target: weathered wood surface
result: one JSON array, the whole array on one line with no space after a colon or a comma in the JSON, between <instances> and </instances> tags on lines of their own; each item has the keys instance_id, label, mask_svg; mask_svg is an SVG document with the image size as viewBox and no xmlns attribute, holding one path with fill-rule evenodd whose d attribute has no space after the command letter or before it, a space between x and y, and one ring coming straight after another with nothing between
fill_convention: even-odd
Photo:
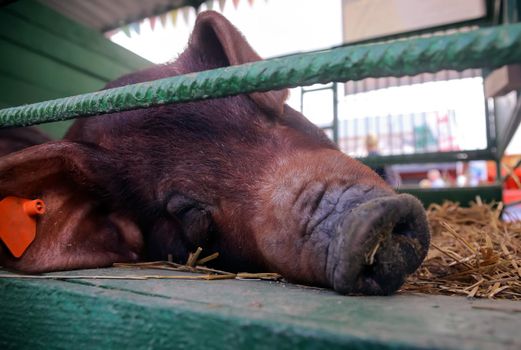
<instances>
[{"instance_id":1,"label":"weathered wood surface","mask_svg":"<svg viewBox=\"0 0 521 350\"><path fill-rule=\"evenodd\" d=\"M413 295L398 295L391 297L345 297L330 291L276 282L228 280L204 281L172 280L34 280L0 279L1 296L0 349L41 348L151 348L156 349L188 348L229 349L245 348L288 349L298 348L357 349L385 348L392 349L521 349L521 303L483 300L470 300L460 297ZM131 270L122 268L65 272L70 275L131 275L183 274L179 272L151 270Z\"/></svg>"}]
</instances>

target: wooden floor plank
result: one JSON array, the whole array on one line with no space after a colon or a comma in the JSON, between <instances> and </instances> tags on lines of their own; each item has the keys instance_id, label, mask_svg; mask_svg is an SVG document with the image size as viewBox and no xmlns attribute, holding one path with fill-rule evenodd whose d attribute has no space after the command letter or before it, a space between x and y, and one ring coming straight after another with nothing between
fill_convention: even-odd
<instances>
[{"instance_id":1,"label":"wooden floor plank","mask_svg":"<svg viewBox=\"0 0 521 350\"><path fill-rule=\"evenodd\" d=\"M378 348L401 349L521 349L521 339L518 335L521 324L521 303L500 301L473 300L457 297L414 295L397 295L390 297L345 297L328 290L309 288L277 282L234 280L198 281L186 280L108 280L104 279L60 280L23 280L2 278L0 282L1 289L0 348L69 348L72 344L84 348L147 348L204 347L221 349L254 348L342 348L363 349ZM80 275L183 275L179 272L119 268L64 272L59 274Z\"/></svg>"}]
</instances>

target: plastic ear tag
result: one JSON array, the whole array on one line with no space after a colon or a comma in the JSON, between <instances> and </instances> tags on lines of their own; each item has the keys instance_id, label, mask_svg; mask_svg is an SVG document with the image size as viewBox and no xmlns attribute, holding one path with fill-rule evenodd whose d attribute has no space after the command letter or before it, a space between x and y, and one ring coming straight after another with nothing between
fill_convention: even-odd
<instances>
[{"instance_id":1,"label":"plastic ear tag","mask_svg":"<svg viewBox=\"0 0 521 350\"><path fill-rule=\"evenodd\" d=\"M0 201L0 238L5 244L12 254L17 258L21 257L28 247L34 241L36 234L36 216L41 215L45 213L45 205L43 201L39 199L33 200L10 196Z\"/></svg>"}]
</instances>

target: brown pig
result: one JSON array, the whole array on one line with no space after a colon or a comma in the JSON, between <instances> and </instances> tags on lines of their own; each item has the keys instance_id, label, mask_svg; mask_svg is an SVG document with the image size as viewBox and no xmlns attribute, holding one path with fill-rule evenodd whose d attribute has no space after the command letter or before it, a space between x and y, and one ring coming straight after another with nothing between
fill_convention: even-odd
<instances>
[{"instance_id":1,"label":"brown pig","mask_svg":"<svg viewBox=\"0 0 521 350\"><path fill-rule=\"evenodd\" d=\"M189 253L199 246L207 252L220 252L215 266L223 269L278 272L290 281L332 288L341 293L390 294L400 287L406 275L412 273L424 259L429 245L429 231L423 206L411 195L397 194L369 168L343 154L325 134L302 115L285 104L287 90L246 94L224 98L154 107L76 120L63 141L43 143L0 158L0 197L12 195L27 198L42 198L46 203L48 212L39 219L36 239L20 259L13 258L4 247L0 247L0 265L31 272L109 266L114 262L165 259L170 253L176 262L185 262ZM238 30L216 12L206 12L199 15L187 48L176 61L125 76L109 84L108 88L260 60Z\"/></svg>"}]
</instances>

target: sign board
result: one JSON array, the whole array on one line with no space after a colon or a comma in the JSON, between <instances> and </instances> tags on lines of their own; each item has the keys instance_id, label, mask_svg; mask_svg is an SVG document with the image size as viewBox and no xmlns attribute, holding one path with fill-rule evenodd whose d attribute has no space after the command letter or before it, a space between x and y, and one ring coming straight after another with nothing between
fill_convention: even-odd
<instances>
[{"instance_id":1,"label":"sign board","mask_svg":"<svg viewBox=\"0 0 521 350\"><path fill-rule=\"evenodd\" d=\"M485 0L343 0L342 6L343 16L343 34L344 42L348 43L385 36L409 32L481 18L486 16L486 7Z\"/></svg>"}]
</instances>

